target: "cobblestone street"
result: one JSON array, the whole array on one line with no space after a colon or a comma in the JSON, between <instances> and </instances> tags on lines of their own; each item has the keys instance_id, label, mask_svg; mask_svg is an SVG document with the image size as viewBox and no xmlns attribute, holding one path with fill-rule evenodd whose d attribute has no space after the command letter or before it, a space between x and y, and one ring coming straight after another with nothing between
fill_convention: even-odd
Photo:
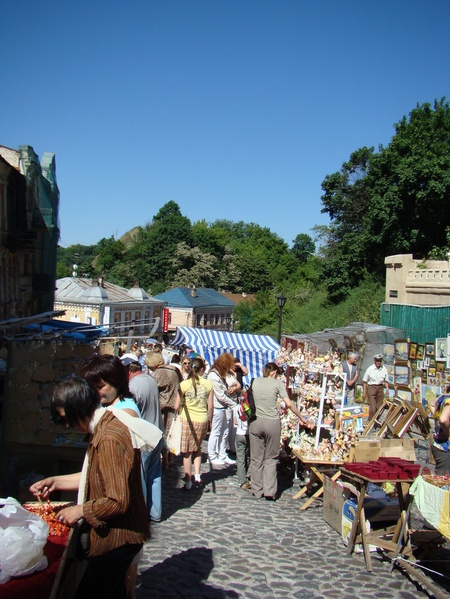
<instances>
[{"instance_id":1,"label":"cobblestone street","mask_svg":"<svg viewBox=\"0 0 450 599\"><path fill-rule=\"evenodd\" d=\"M391 564L372 552L373 572L367 572L362 554L347 555L342 539L323 519L322 501L316 501L305 511L299 511L303 499L293 500L299 486L299 481L283 478L280 482L285 486L278 501L256 500L249 493L239 489L234 465L210 472L207 462L202 464L203 489L183 490L181 479L181 458L176 458L174 467L163 473L163 488L164 510L162 522L152 524L152 538L145 548L144 558L140 565L136 599L182 598L309 599L369 599L414 599L431 596L396 568L391 574Z\"/></svg>"}]
</instances>

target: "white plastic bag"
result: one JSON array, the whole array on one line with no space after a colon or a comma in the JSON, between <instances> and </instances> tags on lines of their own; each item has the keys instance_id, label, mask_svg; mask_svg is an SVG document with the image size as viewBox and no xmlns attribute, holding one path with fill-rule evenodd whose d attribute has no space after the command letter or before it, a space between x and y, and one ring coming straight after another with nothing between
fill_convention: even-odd
<instances>
[{"instance_id":1,"label":"white plastic bag","mask_svg":"<svg viewBox=\"0 0 450 599\"><path fill-rule=\"evenodd\" d=\"M31 513L22 507L16 499L9 497L5 499L0 499L0 583L6 583L11 577L24 576L45 569L49 563L43 551L49 532L49 525L36 514Z\"/></svg>"}]
</instances>

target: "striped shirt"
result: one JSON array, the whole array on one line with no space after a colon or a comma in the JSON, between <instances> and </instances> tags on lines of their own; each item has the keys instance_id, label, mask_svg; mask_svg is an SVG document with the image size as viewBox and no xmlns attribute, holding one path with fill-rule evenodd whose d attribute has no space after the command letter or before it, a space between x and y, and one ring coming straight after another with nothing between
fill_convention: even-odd
<instances>
[{"instance_id":1,"label":"striped shirt","mask_svg":"<svg viewBox=\"0 0 450 599\"><path fill-rule=\"evenodd\" d=\"M102 555L125 544L141 544L150 537L148 514L142 490L140 449L133 449L129 429L110 412L106 411L96 428L88 449L89 466L87 475L86 500L83 506L84 519L91 525L89 557Z\"/></svg>"}]
</instances>

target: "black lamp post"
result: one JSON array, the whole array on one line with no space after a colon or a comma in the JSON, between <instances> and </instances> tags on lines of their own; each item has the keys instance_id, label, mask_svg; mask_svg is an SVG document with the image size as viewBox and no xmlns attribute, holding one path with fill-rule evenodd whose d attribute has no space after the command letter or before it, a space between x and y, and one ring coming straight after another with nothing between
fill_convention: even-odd
<instances>
[{"instance_id":1,"label":"black lamp post","mask_svg":"<svg viewBox=\"0 0 450 599\"><path fill-rule=\"evenodd\" d=\"M279 309L279 313L278 332L278 343L280 343L281 339L282 319L282 312L287 299L284 295L281 295L276 297Z\"/></svg>"}]
</instances>

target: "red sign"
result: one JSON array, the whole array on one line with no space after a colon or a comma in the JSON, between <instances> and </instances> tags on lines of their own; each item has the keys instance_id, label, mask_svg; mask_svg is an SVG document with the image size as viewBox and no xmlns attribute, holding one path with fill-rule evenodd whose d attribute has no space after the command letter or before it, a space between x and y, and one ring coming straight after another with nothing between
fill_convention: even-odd
<instances>
[{"instance_id":1,"label":"red sign","mask_svg":"<svg viewBox=\"0 0 450 599\"><path fill-rule=\"evenodd\" d=\"M163 311L163 332L168 332L169 318L169 310L168 308L164 308Z\"/></svg>"}]
</instances>

